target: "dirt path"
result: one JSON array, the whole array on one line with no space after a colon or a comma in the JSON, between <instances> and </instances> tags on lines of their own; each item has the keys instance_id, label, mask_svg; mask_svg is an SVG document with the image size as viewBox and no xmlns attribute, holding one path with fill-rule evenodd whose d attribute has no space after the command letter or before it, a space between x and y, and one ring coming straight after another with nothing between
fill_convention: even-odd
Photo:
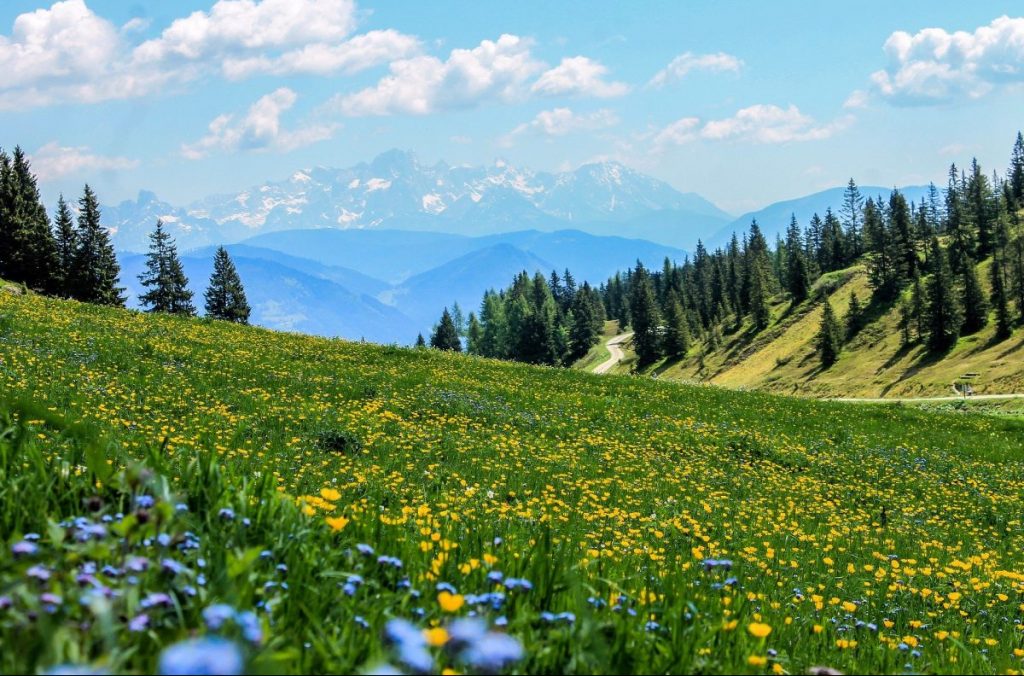
<instances>
[{"instance_id":1,"label":"dirt path","mask_svg":"<svg viewBox=\"0 0 1024 676\"><path fill-rule=\"evenodd\" d=\"M608 359L594 368L593 372L599 374L605 373L618 363L625 357L620 345L625 341L632 337L632 331L612 337L606 344L610 354Z\"/></svg>"},{"instance_id":2,"label":"dirt path","mask_svg":"<svg viewBox=\"0 0 1024 676\"><path fill-rule=\"evenodd\" d=\"M979 400L991 400L1014 399L1024 398L1024 394L1018 393L1014 394L981 394L969 396L966 399L962 396L907 397L879 398L831 398L832 401L848 402L877 403L918 402L970 401Z\"/></svg>"}]
</instances>

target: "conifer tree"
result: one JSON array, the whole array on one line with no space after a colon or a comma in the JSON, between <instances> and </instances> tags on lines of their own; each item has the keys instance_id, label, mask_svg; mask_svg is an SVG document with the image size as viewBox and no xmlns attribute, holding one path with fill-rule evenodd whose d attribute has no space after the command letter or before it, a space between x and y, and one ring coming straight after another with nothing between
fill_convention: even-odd
<instances>
[{"instance_id":1,"label":"conifer tree","mask_svg":"<svg viewBox=\"0 0 1024 676\"><path fill-rule=\"evenodd\" d=\"M477 318L475 313L471 311L468 318L466 338L467 336L467 352L470 354L479 354L480 344L482 336L482 327Z\"/></svg>"},{"instance_id":2,"label":"conifer tree","mask_svg":"<svg viewBox=\"0 0 1024 676\"><path fill-rule=\"evenodd\" d=\"M638 261L632 277L629 307L632 326L634 333L633 342L640 366L652 363L660 356L660 342L658 334L659 321L657 304L653 287L649 274L642 264Z\"/></svg>"},{"instance_id":3,"label":"conifer tree","mask_svg":"<svg viewBox=\"0 0 1024 676\"><path fill-rule=\"evenodd\" d=\"M456 328L457 333L460 337L466 335L466 320L458 301L455 301L452 306L451 316Z\"/></svg>"},{"instance_id":4,"label":"conifer tree","mask_svg":"<svg viewBox=\"0 0 1024 676\"><path fill-rule=\"evenodd\" d=\"M422 333L418 333L417 338L415 342L415 347L419 349L426 348L426 343L424 337Z\"/></svg>"},{"instance_id":5,"label":"conifer tree","mask_svg":"<svg viewBox=\"0 0 1024 676\"><path fill-rule=\"evenodd\" d=\"M863 253L863 243L862 232L864 199L859 190L853 178L851 178L845 191L840 213L845 231L846 251L846 264L855 260Z\"/></svg>"},{"instance_id":6,"label":"conifer tree","mask_svg":"<svg viewBox=\"0 0 1024 676\"><path fill-rule=\"evenodd\" d=\"M190 315L195 315L195 309L192 303L192 293L187 287L188 281L185 275L173 240L168 232L164 229L162 221L158 219L154 231L150 236L151 243L146 262L146 271L139 275L139 282L148 290L139 297L140 304L150 312Z\"/></svg>"},{"instance_id":7,"label":"conifer tree","mask_svg":"<svg viewBox=\"0 0 1024 676\"><path fill-rule=\"evenodd\" d=\"M214 268L204 295L206 317L248 325L251 311L241 280L234 264L225 248L219 246L214 257Z\"/></svg>"},{"instance_id":8,"label":"conifer tree","mask_svg":"<svg viewBox=\"0 0 1024 676\"><path fill-rule=\"evenodd\" d=\"M35 176L31 172L29 161L20 147L15 147L12 160L4 156L0 166L0 248L1 276L24 284L30 288L47 293L58 293L60 289L60 264L55 241L48 216L40 198Z\"/></svg>"},{"instance_id":9,"label":"conifer tree","mask_svg":"<svg viewBox=\"0 0 1024 676\"><path fill-rule=\"evenodd\" d=\"M1013 148L1009 173L1007 178L1011 195L1016 203L1017 208L1024 208L1024 135L1019 131Z\"/></svg>"},{"instance_id":10,"label":"conifer tree","mask_svg":"<svg viewBox=\"0 0 1024 676\"><path fill-rule=\"evenodd\" d=\"M440 322L436 328L431 338L430 346L435 349L447 351L461 352L461 342L453 319L447 307L446 307L443 312Z\"/></svg>"},{"instance_id":11,"label":"conifer tree","mask_svg":"<svg viewBox=\"0 0 1024 676\"><path fill-rule=\"evenodd\" d=\"M829 300L826 296L823 300L823 314L816 342L817 347L822 366L827 369L838 360L842 345L841 330Z\"/></svg>"},{"instance_id":12,"label":"conifer tree","mask_svg":"<svg viewBox=\"0 0 1024 676\"><path fill-rule=\"evenodd\" d=\"M928 331L928 347L933 352L943 352L955 344L962 320L962 313L954 290L953 277L945 252L941 248L937 238L933 238L931 248L932 274L928 281L926 310Z\"/></svg>"},{"instance_id":13,"label":"conifer tree","mask_svg":"<svg viewBox=\"0 0 1024 676\"><path fill-rule=\"evenodd\" d=\"M844 321L845 327L845 335L847 341L851 339L863 328L864 316L864 311L855 292L851 292L850 300L848 310Z\"/></svg>"},{"instance_id":14,"label":"conifer tree","mask_svg":"<svg viewBox=\"0 0 1024 676\"><path fill-rule=\"evenodd\" d=\"M1011 272L1013 296L1015 297L1019 319L1024 323L1024 237L1018 237L1014 242L1012 246L1012 259Z\"/></svg>"},{"instance_id":15,"label":"conifer tree","mask_svg":"<svg viewBox=\"0 0 1024 676\"><path fill-rule=\"evenodd\" d=\"M508 358L508 327L505 312L505 305L497 293L489 290L485 295L481 306L480 319L483 327L481 340L477 348L480 355L493 358Z\"/></svg>"},{"instance_id":16,"label":"conifer tree","mask_svg":"<svg viewBox=\"0 0 1024 676\"><path fill-rule=\"evenodd\" d=\"M921 280L921 276L917 275L914 279L911 289L910 312L914 327L914 334L917 340L921 340L924 336L926 332L927 315L925 293L924 287Z\"/></svg>"},{"instance_id":17,"label":"conifer tree","mask_svg":"<svg viewBox=\"0 0 1024 676\"><path fill-rule=\"evenodd\" d=\"M894 297L898 287L898 258L895 243L878 207L872 198L867 199L864 210L864 226L865 246L868 257L867 265L870 284L875 295L882 300L889 300Z\"/></svg>"},{"instance_id":18,"label":"conifer tree","mask_svg":"<svg viewBox=\"0 0 1024 676\"><path fill-rule=\"evenodd\" d=\"M961 328L961 335L970 335L980 330L987 324L989 308L988 303L979 281L974 263L968 258L966 267L961 275L962 289L963 322Z\"/></svg>"},{"instance_id":19,"label":"conifer tree","mask_svg":"<svg viewBox=\"0 0 1024 676\"><path fill-rule=\"evenodd\" d=\"M82 198L79 201L78 226L78 243L72 267L72 275L74 282L74 297L79 300L102 305L123 306L125 301L123 294L124 289L118 286L120 268L107 231L100 223L100 213L98 201L94 192L86 184Z\"/></svg>"},{"instance_id":20,"label":"conifer tree","mask_svg":"<svg viewBox=\"0 0 1024 676\"><path fill-rule=\"evenodd\" d=\"M78 235L72 213L62 194L58 198L57 208L54 219L55 236L58 262L58 293L66 298L75 296L74 263L76 251L78 247Z\"/></svg>"},{"instance_id":21,"label":"conifer tree","mask_svg":"<svg viewBox=\"0 0 1024 676\"><path fill-rule=\"evenodd\" d=\"M801 241L802 237L794 214L787 230L786 244L787 254L787 289L791 296L794 305L801 303L807 298L810 288L810 281Z\"/></svg>"},{"instance_id":22,"label":"conifer tree","mask_svg":"<svg viewBox=\"0 0 1024 676\"><path fill-rule=\"evenodd\" d=\"M990 270L991 294L991 301L996 311L996 339L1001 340L1009 338L1012 333L1012 318L1010 313L1004 268L1004 264L1000 255L995 255Z\"/></svg>"},{"instance_id":23,"label":"conifer tree","mask_svg":"<svg viewBox=\"0 0 1024 676\"><path fill-rule=\"evenodd\" d=\"M690 334L687 320L677 297L673 295L669 300L665 313L664 351L667 356L677 358L685 356L690 347Z\"/></svg>"}]
</instances>

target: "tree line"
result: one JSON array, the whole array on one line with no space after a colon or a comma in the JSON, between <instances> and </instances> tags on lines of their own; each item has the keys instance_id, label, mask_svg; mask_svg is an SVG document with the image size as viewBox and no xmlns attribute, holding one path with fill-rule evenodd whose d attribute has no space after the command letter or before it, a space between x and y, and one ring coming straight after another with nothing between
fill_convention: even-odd
<instances>
[{"instance_id":1,"label":"tree line","mask_svg":"<svg viewBox=\"0 0 1024 676\"><path fill-rule=\"evenodd\" d=\"M945 190L931 184L925 196L914 204L898 189L885 196L865 196L851 178L837 210L813 215L803 228L793 216L785 233L770 246L756 220L741 237L734 233L728 245L709 252L702 242L681 264L666 259L661 270L648 270L641 262L592 289L576 292L571 274L531 277L522 272L508 289L485 293L479 316L472 314L464 330L447 309L431 338L432 347L461 350L464 335L471 353L541 364L570 365L598 341L605 316L634 331L633 343L640 365L685 356L697 340L715 350L726 335L745 329L755 335L771 326L773 301L788 300L792 309L806 302L824 305L817 345L824 368L838 360L843 345L863 328L871 312L898 306L904 343L924 343L933 353L948 350L959 337L985 328L994 309L997 339L1009 338L1015 324L1024 322L1024 239L1019 222L1024 203L1024 137L1018 132L1006 175L986 174L975 159L967 172L951 165ZM837 317L827 298L829 274L861 262L866 268L872 297L862 300L851 294L847 316ZM978 263L989 260L989 289L986 293L978 277Z\"/></svg>"},{"instance_id":2,"label":"tree line","mask_svg":"<svg viewBox=\"0 0 1024 676\"><path fill-rule=\"evenodd\" d=\"M531 276L524 271L517 275L506 289L487 291L484 295L479 314L470 311L467 321L463 321L461 310L456 302L451 311L446 307L431 336L430 345L435 349L462 351L465 338L465 349L469 354L536 364L568 366L584 356L599 341L605 323L605 309L600 294L586 282L578 287L572 273L566 269L563 276L553 270L548 278L539 272ZM422 346L427 343L421 335L416 344Z\"/></svg>"},{"instance_id":3,"label":"tree line","mask_svg":"<svg viewBox=\"0 0 1024 676\"><path fill-rule=\"evenodd\" d=\"M42 202L37 180L23 151L17 146L11 155L0 149L0 278L21 284L39 293L101 305L124 307L126 300L120 281L120 267L107 229L102 225L98 199L89 185L85 186L75 214L62 195L58 199L52 222ZM152 235L145 270L138 279L146 290L138 299L146 311L190 315L196 314L188 284L174 241L158 219ZM219 246L214 259L214 268L205 296L206 317L248 324L250 310L239 275L226 250Z\"/></svg>"}]
</instances>

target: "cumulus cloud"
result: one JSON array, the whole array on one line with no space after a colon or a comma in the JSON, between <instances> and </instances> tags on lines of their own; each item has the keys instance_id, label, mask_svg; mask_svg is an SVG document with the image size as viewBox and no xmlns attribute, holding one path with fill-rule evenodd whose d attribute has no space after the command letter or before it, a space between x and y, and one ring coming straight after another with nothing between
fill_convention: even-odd
<instances>
[{"instance_id":1,"label":"cumulus cloud","mask_svg":"<svg viewBox=\"0 0 1024 676\"><path fill-rule=\"evenodd\" d=\"M353 0L218 0L209 11L198 11L174 21L155 38L133 45L145 23L136 18L119 27L94 13L83 0L64 0L46 8L18 15L9 36L0 35L0 65L7 74L0 82L0 107L19 108L70 102L89 103L142 96L213 74L235 79L266 73L280 75L299 73L323 75L354 72L417 53L421 47L417 39L393 30L381 30L353 36L357 17Z\"/></svg>"},{"instance_id":2,"label":"cumulus cloud","mask_svg":"<svg viewBox=\"0 0 1024 676\"><path fill-rule=\"evenodd\" d=\"M33 170L42 182L61 178L65 176L102 171L130 170L138 166L139 162L133 159L117 156L107 156L95 154L87 146L67 147L51 141L30 155Z\"/></svg>"},{"instance_id":3,"label":"cumulus cloud","mask_svg":"<svg viewBox=\"0 0 1024 676\"><path fill-rule=\"evenodd\" d=\"M785 108L768 104L757 104L740 110L730 117L705 121L695 117L684 117L651 134L652 149L659 153L672 146L682 145L699 139L712 141L741 140L769 144L827 139L850 125L854 119L850 116L843 116L827 123L820 123L810 116L803 113L793 104Z\"/></svg>"},{"instance_id":4,"label":"cumulus cloud","mask_svg":"<svg viewBox=\"0 0 1024 676\"><path fill-rule=\"evenodd\" d=\"M592 131L609 128L619 123L619 118L613 111L606 109L597 110L591 113L576 113L566 106L549 110L541 111L530 121L517 126L498 141L499 145L510 146L517 136L532 132L549 138L562 136L581 131Z\"/></svg>"},{"instance_id":5,"label":"cumulus cloud","mask_svg":"<svg viewBox=\"0 0 1024 676\"><path fill-rule=\"evenodd\" d=\"M700 70L714 72L738 72L742 67L744 62L739 58L724 52L709 54L694 54L690 52L686 52L674 58L664 69L654 75L647 85L653 87L661 87L669 83L681 80L691 72Z\"/></svg>"},{"instance_id":6,"label":"cumulus cloud","mask_svg":"<svg viewBox=\"0 0 1024 676\"><path fill-rule=\"evenodd\" d=\"M285 152L331 138L336 130L338 125L311 124L288 130L282 128L281 116L293 107L297 99L295 92L290 89L282 87L262 97L250 106L246 114L238 119L232 114L219 115L209 124L208 134L194 143L184 145L181 150L183 156L189 159L200 159L216 151L225 152L235 152L241 150L276 150Z\"/></svg>"},{"instance_id":7,"label":"cumulus cloud","mask_svg":"<svg viewBox=\"0 0 1024 676\"><path fill-rule=\"evenodd\" d=\"M620 97L629 91L629 86L621 82L609 82L604 79L609 70L603 64L584 56L563 58L559 65L544 72L530 88L534 93L544 96L584 96L600 98Z\"/></svg>"},{"instance_id":8,"label":"cumulus cloud","mask_svg":"<svg viewBox=\"0 0 1024 676\"><path fill-rule=\"evenodd\" d=\"M338 95L328 103L327 108L336 110L347 116L387 115L401 113L422 115L444 109L471 107L484 100L510 101L521 97L527 81L545 66L530 53L530 41L514 35L504 34L497 41L485 40L473 49L454 49L445 62L427 54L390 63L390 73L373 86L351 94Z\"/></svg>"},{"instance_id":9,"label":"cumulus cloud","mask_svg":"<svg viewBox=\"0 0 1024 676\"><path fill-rule=\"evenodd\" d=\"M962 98L976 99L1005 84L1024 83L1024 19L1002 16L972 32L958 31L951 33L939 28L924 29L912 35L902 30L892 33L883 47L888 60L887 67L872 74L871 78L875 91L894 104L905 105L940 103Z\"/></svg>"}]
</instances>

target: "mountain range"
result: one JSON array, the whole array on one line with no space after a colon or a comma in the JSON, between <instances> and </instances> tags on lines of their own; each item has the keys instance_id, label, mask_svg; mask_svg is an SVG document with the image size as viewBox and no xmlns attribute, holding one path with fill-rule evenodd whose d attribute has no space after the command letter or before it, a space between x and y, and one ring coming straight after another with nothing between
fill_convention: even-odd
<instances>
[{"instance_id":1,"label":"mountain range","mask_svg":"<svg viewBox=\"0 0 1024 676\"><path fill-rule=\"evenodd\" d=\"M716 231L731 221L731 216L697 194L681 192L665 183L614 162L589 163L572 171L556 173L534 171L499 161L487 167L453 166L446 163L423 164L411 153L392 149L371 161L343 169L320 167L296 172L285 181L265 183L235 194L209 196L182 207L162 201L151 191L141 191L136 200L104 207L105 221L119 250L141 252L148 246L147 236L159 217L183 249L240 241L267 232L314 228L425 231L479 236L531 229L545 231L576 229L595 234L647 239L672 246L687 247L703 233Z\"/></svg>"},{"instance_id":2,"label":"mountain range","mask_svg":"<svg viewBox=\"0 0 1024 676\"><path fill-rule=\"evenodd\" d=\"M520 271L548 273L569 268L579 280L600 284L617 271L639 260L656 267L667 257L680 262L687 252L641 240L587 234L579 231L526 231L480 237L411 231L314 229L267 233L227 247L239 271L253 312L252 323L275 329L388 343L410 344L419 332L427 333L444 308L457 302L466 313L478 308L484 291L506 287ZM202 306L202 293L210 276L215 247L207 246L182 253L182 261L198 306ZM118 256L122 267L121 283L126 287L130 306L137 307L142 288L137 278L144 268L145 254L124 252Z\"/></svg>"}]
</instances>

